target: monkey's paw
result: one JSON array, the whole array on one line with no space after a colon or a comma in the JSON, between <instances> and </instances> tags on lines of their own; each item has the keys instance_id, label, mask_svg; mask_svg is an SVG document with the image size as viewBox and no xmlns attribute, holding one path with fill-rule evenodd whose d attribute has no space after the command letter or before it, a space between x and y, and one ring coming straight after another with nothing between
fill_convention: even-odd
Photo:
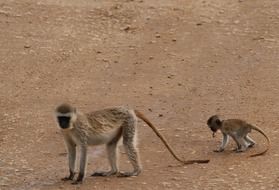
<instances>
[{"instance_id":1,"label":"monkey's paw","mask_svg":"<svg viewBox=\"0 0 279 190\"><path fill-rule=\"evenodd\" d=\"M128 177L132 176L132 174L128 172L118 172L117 175L117 177Z\"/></svg>"},{"instance_id":2,"label":"monkey's paw","mask_svg":"<svg viewBox=\"0 0 279 190\"><path fill-rule=\"evenodd\" d=\"M220 148L218 149L212 151L214 152L223 152L225 150Z\"/></svg>"},{"instance_id":3,"label":"monkey's paw","mask_svg":"<svg viewBox=\"0 0 279 190\"><path fill-rule=\"evenodd\" d=\"M245 151L245 149L238 149L234 152L239 153L241 153Z\"/></svg>"},{"instance_id":4,"label":"monkey's paw","mask_svg":"<svg viewBox=\"0 0 279 190\"><path fill-rule=\"evenodd\" d=\"M74 179L71 177L65 177L60 179L63 181L69 181Z\"/></svg>"},{"instance_id":5,"label":"monkey's paw","mask_svg":"<svg viewBox=\"0 0 279 190\"><path fill-rule=\"evenodd\" d=\"M256 143L252 143L248 145L248 148L253 148L255 144Z\"/></svg>"},{"instance_id":6,"label":"monkey's paw","mask_svg":"<svg viewBox=\"0 0 279 190\"><path fill-rule=\"evenodd\" d=\"M75 185L82 184L82 181L81 180L77 180L73 182L70 184Z\"/></svg>"},{"instance_id":7,"label":"monkey's paw","mask_svg":"<svg viewBox=\"0 0 279 190\"><path fill-rule=\"evenodd\" d=\"M138 171L130 172L119 172L117 173L117 177L129 177L138 176L141 172L141 170L136 170Z\"/></svg>"},{"instance_id":8,"label":"monkey's paw","mask_svg":"<svg viewBox=\"0 0 279 190\"><path fill-rule=\"evenodd\" d=\"M117 171L110 171L106 172L95 172L90 176L99 176L103 177L115 175L117 174Z\"/></svg>"}]
</instances>

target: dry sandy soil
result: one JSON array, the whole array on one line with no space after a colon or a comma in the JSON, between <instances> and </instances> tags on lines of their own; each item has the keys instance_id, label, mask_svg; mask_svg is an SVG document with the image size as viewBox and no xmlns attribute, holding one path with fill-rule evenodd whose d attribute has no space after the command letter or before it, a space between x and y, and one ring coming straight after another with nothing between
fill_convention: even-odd
<instances>
[{"instance_id":1,"label":"dry sandy soil","mask_svg":"<svg viewBox=\"0 0 279 190\"><path fill-rule=\"evenodd\" d=\"M220 190L227 189L279 189L279 141L278 137L279 101L279 0L99 0L0 0L0 7L0 161L0 190L13 189L17 190L30 189L50 190L61 189L122 189L190 189ZM173 146L178 154L187 159L211 159L210 163L206 164L182 166L174 160L156 136L143 122L139 122L139 148L144 171L137 177L126 178L108 177L89 177L94 170L108 169L108 164L103 146L93 147L90 151L87 177L84 184L75 186L59 180L68 173L66 152L62 137L56 125L53 115L54 108L60 103L65 101L71 103L84 112L114 106L123 105L141 110L160 130ZM247 155L264 150L266 144L264 138L256 133L251 134L257 142L256 146L244 153L237 154L232 151L234 144L230 143L228 149L222 153L212 152L220 143L221 133L214 140L206 126L207 117L217 113L226 118L242 118L264 129L272 141L272 147L266 155L247 159ZM130 170L131 167L120 144L120 170Z\"/></svg>"}]
</instances>

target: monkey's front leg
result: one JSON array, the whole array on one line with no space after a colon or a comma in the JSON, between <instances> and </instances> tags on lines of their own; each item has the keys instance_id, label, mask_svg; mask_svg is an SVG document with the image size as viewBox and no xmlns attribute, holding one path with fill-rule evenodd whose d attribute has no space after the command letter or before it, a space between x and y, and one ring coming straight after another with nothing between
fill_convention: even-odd
<instances>
[{"instance_id":1,"label":"monkey's front leg","mask_svg":"<svg viewBox=\"0 0 279 190\"><path fill-rule=\"evenodd\" d=\"M73 142L72 144L69 140L67 141L66 142L68 153L68 159L69 169L70 175L61 179L64 181L73 180L73 179L75 175L75 169L76 153L76 146Z\"/></svg>"},{"instance_id":2,"label":"monkey's front leg","mask_svg":"<svg viewBox=\"0 0 279 190\"><path fill-rule=\"evenodd\" d=\"M70 175L61 179L63 181L73 180L73 179L75 175L75 173L70 170Z\"/></svg>"},{"instance_id":3,"label":"monkey's front leg","mask_svg":"<svg viewBox=\"0 0 279 190\"><path fill-rule=\"evenodd\" d=\"M75 181L71 184L81 184L83 181L85 175L87 163L87 146L81 146L80 151L81 151L80 158L80 168L78 176L76 180L77 181Z\"/></svg>"},{"instance_id":4,"label":"monkey's front leg","mask_svg":"<svg viewBox=\"0 0 279 190\"><path fill-rule=\"evenodd\" d=\"M223 133L223 138L222 142L220 146L217 150L214 150L214 152L223 152L229 141L229 136L227 134Z\"/></svg>"}]
</instances>

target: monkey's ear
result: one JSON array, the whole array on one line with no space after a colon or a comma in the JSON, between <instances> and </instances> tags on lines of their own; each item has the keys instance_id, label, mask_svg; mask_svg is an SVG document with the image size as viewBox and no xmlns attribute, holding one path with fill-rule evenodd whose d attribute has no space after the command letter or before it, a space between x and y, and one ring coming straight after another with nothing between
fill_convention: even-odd
<instances>
[{"instance_id":1,"label":"monkey's ear","mask_svg":"<svg viewBox=\"0 0 279 190\"><path fill-rule=\"evenodd\" d=\"M217 125L221 125L221 121L218 119L217 118L216 123Z\"/></svg>"}]
</instances>

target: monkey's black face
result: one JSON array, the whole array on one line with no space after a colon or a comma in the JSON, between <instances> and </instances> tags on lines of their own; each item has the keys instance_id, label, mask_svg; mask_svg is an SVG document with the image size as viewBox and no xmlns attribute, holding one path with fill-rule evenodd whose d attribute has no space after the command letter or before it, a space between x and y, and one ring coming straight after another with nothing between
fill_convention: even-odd
<instances>
[{"instance_id":1,"label":"monkey's black face","mask_svg":"<svg viewBox=\"0 0 279 190\"><path fill-rule=\"evenodd\" d=\"M60 117L57 117L59 125L62 129L66 129L70 127L70 121L71 117L62 116L58 116Z\"/></svg>"},{"instance_id":2,"label":"monkey's black face","mask_svg":"<svg viewBox=\"0 0 279 190\"><path fill-rule=\"evenodd\" d=\"M209 129L210 128L213 133L212 132L212 137L215 137L215 135L219 128L215 126L213 126L209 124L208 125Z\"/></svg>"},{"instance_id":3,"label":"monkey's black face","mask_svg":"<svg viewBox=\"0 0 279 190\"><path fill-rule=\"evenodd\" d=\"M218 128L213 127L209 126L209 127L211 130L211 131L215 133L216 131L217 133Z\"/></svg>"}]
</instances>

